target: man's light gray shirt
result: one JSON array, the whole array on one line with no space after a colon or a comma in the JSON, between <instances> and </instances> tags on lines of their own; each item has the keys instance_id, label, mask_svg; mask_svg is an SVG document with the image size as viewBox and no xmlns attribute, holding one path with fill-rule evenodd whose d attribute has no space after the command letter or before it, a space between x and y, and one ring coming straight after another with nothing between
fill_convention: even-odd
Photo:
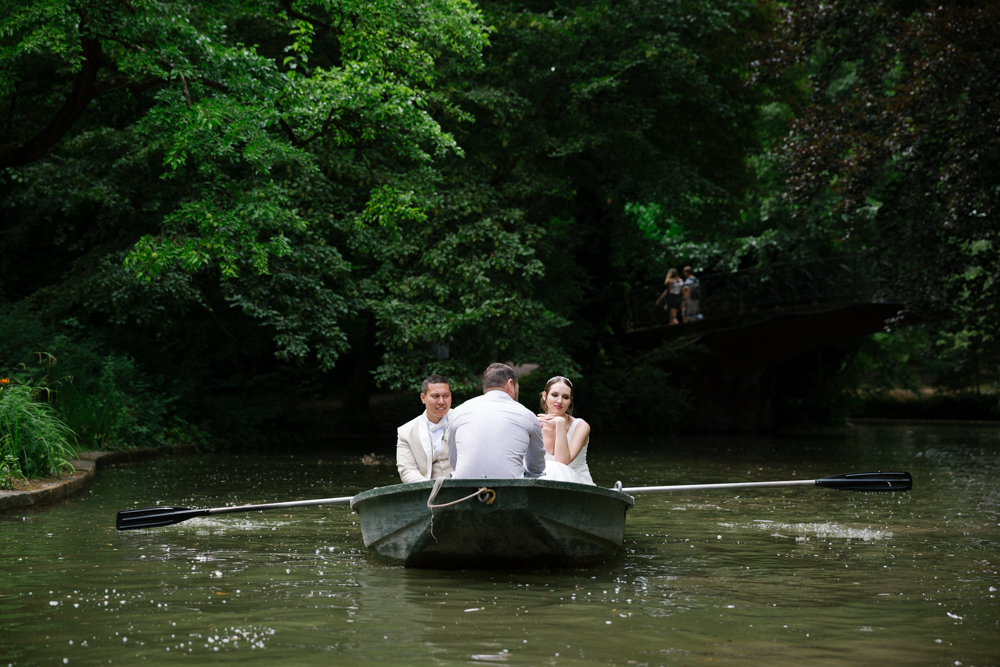
<instances>
[{"instance_id":1,"label":"man's light gray shirt","mask_svg":"<svg viewBox=\"0 0 1000 667\"><path fill-rule=\"evenodd\" d=\"M538 477L545 471L544 450L541 430L537 416L501 390L492 390L483 395L469 400L449 413L450 421L447 436L451 464L454 478L505 478Z\"/></svg>"}]
</instances>

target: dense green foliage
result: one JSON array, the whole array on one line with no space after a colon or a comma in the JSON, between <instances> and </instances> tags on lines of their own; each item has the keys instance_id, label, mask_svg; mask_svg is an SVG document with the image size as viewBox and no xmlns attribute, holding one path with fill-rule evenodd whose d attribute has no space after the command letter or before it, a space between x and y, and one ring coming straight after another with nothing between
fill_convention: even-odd
<instances>
[{"instance_id":1,"label":"dense green foliage","mask_svg":"<svg viewBox=\"0 0 1000 667\"><path fill-rule=\"evenodd\" d=\"M9 367L45 350L64 363L84 358L51 402L88 446L155 443L185 424L243 438L291 428L292 407L308 399L343 397L350 428L369 427L367 396L375 389L412 389L429 371L443 372L467 390L490 360L539 363L543 374L583 373L596 423L652 430L678 420L685 390L671 385L675 351L635 352L620 345L629 289L661 281L664 268L692 263L699 271L724 271L861 252L879 257L881 295L906 301L906 321L924 333L920 358L942 360L941 375L965 387L997 381L1000 248L996 235L998 9L987 2L770 3L745 0L548 1L384 0L227 0L209 3L125 0L7 0L0 15L0 284L5 302L29 309L46 323L35 340L0 356ZM802 413L822 418L822 404L851 387L847 377L888 385L874 360L899 351L884 337L876 347L830 355L839 371L825 375ZM657 388L625 401L621 392L637 383Z\"/></svg>"}]
</instances>

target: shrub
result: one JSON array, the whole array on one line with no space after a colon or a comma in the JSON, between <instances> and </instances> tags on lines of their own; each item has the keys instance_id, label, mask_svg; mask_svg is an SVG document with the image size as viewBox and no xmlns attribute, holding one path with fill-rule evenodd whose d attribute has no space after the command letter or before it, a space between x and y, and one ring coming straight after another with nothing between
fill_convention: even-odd
<instances>
[{"instance_id":1,"label":"shrub","mask_svg":"<svg viewBox=\"0 0 1000 667\"><path fill-rule=\"evenodd\" d=\"M96 373L86 376L68 376L59 380L55 389L53 403L68 424L74 427L78 435L79 444L86 449L106 449L118 447L155 446L163 442L168 401L151 388L130 358L119 355L106 355Z\"/></svg>"}]
</instances>

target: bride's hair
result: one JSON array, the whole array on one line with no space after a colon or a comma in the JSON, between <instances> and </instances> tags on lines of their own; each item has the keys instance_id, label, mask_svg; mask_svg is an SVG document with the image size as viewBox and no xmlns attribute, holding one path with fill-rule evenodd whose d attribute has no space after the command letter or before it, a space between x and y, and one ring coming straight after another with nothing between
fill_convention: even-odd
<instances>
[{"instance_id":1,"label":"bride's hair","mask_svg":"<svg viewBox=\"0 0 1000 667\"><path fill-rule=\"evenodd\" d=\"M572 416L573 409L575 402L573 395L574 391L572 382L567 378L563 376L555 376L548 380L541 395L540 402L541 411L544 413L548 412L545 396L548 394L550 387L556 383L561 382L567 385L570 389L571 401L566 410L566 414Z\"/></svg>"}]
</instances>

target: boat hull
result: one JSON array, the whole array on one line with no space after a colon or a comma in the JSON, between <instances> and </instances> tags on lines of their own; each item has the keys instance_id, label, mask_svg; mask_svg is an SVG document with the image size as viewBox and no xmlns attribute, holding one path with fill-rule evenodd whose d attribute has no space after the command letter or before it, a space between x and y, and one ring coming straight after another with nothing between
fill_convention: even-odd
<instances>
[{"instance_id":1,"label":"boat hull","mask_svg":"<svg viewBox=\"0 0 1000 667\"><path fill-rule=\"evenodd\" d=\"M591 565L607 559L621 546L624 535L625 513L635 504L632 497L619 491L581 484L535 479L493 479L463 480L447 479L433 500L434 510L427 507L434 483L430 481L376 488L356 495L350 505L359 514L364 544L381 557L408 567L431 569L517 569L541 567L575 567ZM491 491L464 500L482 487Z\"/></svg>"}]
</instances>

